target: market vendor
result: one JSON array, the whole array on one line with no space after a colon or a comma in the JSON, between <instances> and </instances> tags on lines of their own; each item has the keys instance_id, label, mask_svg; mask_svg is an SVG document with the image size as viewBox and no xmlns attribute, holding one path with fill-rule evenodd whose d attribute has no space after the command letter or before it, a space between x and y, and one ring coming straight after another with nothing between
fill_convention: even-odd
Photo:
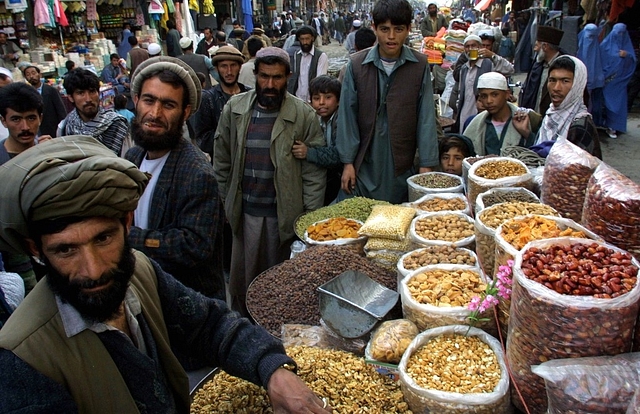
<instances>
[{"instance_id":1,"label":"market vendor","mask_svg":"<svg viewBox=\"0 0 640 414\"><path fill-rule=\"evenodd\" d=\"M281 342L260 327L230 311L222 301L208 298L184 286L142 253L128 248L127 237L137 204L150 178L129 162L118 157L93 138L76 136L54 139L25 151L5 164L0 172L0 199L6 208L0 209L0 249L32 254L44 261L47 274L10 317L0 333L0 406L3 412L136 413L143 407L149 413L188 413L190 405L188 378L174 354L176 350L186 352L210 366L219 366L229 373L266 387L274 413L330 413L330 409L295 374L295 362L286 355Z\"/></svg>"}]
</instances>

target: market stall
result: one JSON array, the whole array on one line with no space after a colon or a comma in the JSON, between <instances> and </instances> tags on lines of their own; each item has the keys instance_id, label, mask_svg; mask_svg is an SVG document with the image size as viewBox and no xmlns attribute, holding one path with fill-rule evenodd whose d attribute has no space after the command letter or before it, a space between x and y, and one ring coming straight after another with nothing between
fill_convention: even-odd
<instances>
[{"instance_id":1,"label":"market stall","mask_svg":"<svg viewBox=\"0 0 640 414\"><path fill-rule=\"evenodd\" d=\"M560 412L625 412L639 407L638 383L640 336L637 332L640 303L640 187L604 163L591 159L580 148L556 144L542 168L538 160L507 157L476 157L465 159L467 174L464 180L441 173L418 174L406 181L415 199L401 206L357 197L299 216L294 229L300 239L290 259L258 276L248 289L247 307L254 321L282 340L291 356L299 363L299 375L328 404L342 413L357 413L363 406L379 412L511 413L515 410L541 414L556 406ZM194 394L193 412L270 412L265 392L219 371ZM351 316L336 324L331 318L347 310ZM326 306L326 294L341 307ZM399 299L384 295L386 290L399 292ZM358 326L356 338L344 325ZM354 271L368 279L353 279ZM350 273L349 284L339 284Z\"/></svg>"}]
</instances>

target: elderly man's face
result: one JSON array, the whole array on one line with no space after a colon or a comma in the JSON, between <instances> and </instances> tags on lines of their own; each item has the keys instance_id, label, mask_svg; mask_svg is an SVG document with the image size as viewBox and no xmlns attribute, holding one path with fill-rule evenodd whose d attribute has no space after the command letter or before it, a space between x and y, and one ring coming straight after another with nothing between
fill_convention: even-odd
<instances>
[{"instance_id":1,"label":"elderly man's face","mask_svg":"<svg viewBox=\"0 0 640 414\"><path fill-rule=\"evenodd\" d=\"M24 74L25 78L29 84L37 88L40 87L41 81L40 73L34 68L29 68L25 69Z\"/></svg>"},{"instance_id":2,"label":"elderly man's face","mask_svg":"<svg viewBox=\"0 0 640 414\"><path fill-rule=\"evenodd\" d=\"M139 94L134 99L136 110L136 117L132 123L132 136L135 143L148 151L161 151L171 149L177 146L182 135L182 130L184 123L191 111L190 104L184 109L183 104L184 91L182 86L175 86L169 83L162 82L159 77L153 77L144 81Z\"/></svg>"},{"instance_id":3,"label":"elderly man's face","mask_svg":"<svg viewBox=\"0 0 640 414\"><path fill-rule=\"evenodd\" d=\"M58 233L44 235L40 238L42 244L40 253L48 268L47 282L51 288L63 301L72 305L85 317L97 322L104 322L114 318L122 311L122 303L135 266L135 259L127 243L125 224L116 218L95 217L71 224ZM131 223L128 217L127 226Z\"/></svg>"},{"instance_id":4,"label":"elderly man's face","mask_svg":"<svg viewBox=\"0 0 640 414\"><path fill-rule=\"evenodd\" d=\"M256 86L257 100L260 105L267 109L276 109L280 108L285 96L287 89L287 81L289 76L286 71L286 65L278 63L271 65L267 65L262 63L257 66L255 74L256 78Z\"/></svg>"}]
</instances>

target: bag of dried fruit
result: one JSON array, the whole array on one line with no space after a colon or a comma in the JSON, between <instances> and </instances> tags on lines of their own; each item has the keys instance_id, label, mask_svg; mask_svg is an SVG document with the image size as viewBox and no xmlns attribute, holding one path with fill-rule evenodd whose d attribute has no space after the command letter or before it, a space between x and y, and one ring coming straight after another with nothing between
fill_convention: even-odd
<instances>
[{"instance_id":1,"label":"bag of dried fruit","mask_svg":"<svg viewBox=\"0 0 640 414\"><path fill-rule=\"evenodd\" d=\"M412 177L407 178L408 192L408 198L410 202L415 201L427 194L442 193L462 193L464 189L463 183L461 177L451 174L440 172L429 172L410 176Z\"/></svg>"},{"instance_id":2,"label":"bag of dried fruit","mask_svg":"<svg viewBox=\"0 0 640 414\"><path fill-rule=\"evenodd\" d=\"M494 337L479 329L462 325L453 325L430 329L418 335L407 348L399 364L401 390L411 410L416 413L481 414L504 414L512 412L509 395L509 378L501 345Z\"/></svg>"},{"instance_id":3,"label":"bag of dried fruit","mask_svg":"<svg viewBox=\"0 0 640 414\"><path fill-rule=\"evenodd\" d=\"M640 388L640 377L638 371L640 367L640 353L630 353L614 356L607 356L561 359L551 360L532 367L532 372L544 379L548 398L548 414L557 414L573 412L580 413L592 413L625 414L636 390Z\"/></svg>"},{"instance_id":4,"label":"bag of dried fruit","mask_svg":"<svg viewBox=\"0 0 640 414\"><path fill-rule=\"evenodd\" d=\"M633 331L638 314L640 287L637 281L639 266L637 261L627 252L607 243L592 240L567 237L533 241L527 244L516 256L513 272L514 277L507 347L507 354L514 382L518 387L530 412L541 414L547 411L547 399L544 381L531 372L531 366L553 359L573 358L620 354L631 351ZM518 409L523 410L522 402L512 394L513 402Z\"/></svg>"},{"instance_id":5,"label":"bag of dried fruit","mask_svg":"<svg viewBox=\"0 0 640 414\"><path fill-rule=\"evenodd\" d=\"M416 324L420 330L449 325L468 325L472 322L468 319L472 312L468 307L474 297L478 296L485 291L488 281L480 269L462 265L441 264L422 267L412 272L403 279L398 287L402 304L403 316ZM481 320L477 327L494 334L498 333L492 311L482 315L486 320Z\"/></svg>"},{"instance_id":6,"label":"bag of dried fruit","mask_svg":"<svg viewBox=\"0 0 640 414\"><path fill-rule=\"evenodd\" d=\"M582 224L599 235L609 243L628 251L640 260L640 186L607 164L601 163L593 174L588 183L582 219Z\"/></svg>"},{"instance_id":7,"label":"bag of dried fruit","mask_svg":"<svg viewBox=\"0 0 640 414\"><path fill-rule=\"evenodd\" d=\"M398 364L408 346L419 333L417 326L412 322L406 319L397 319L384 322L373 332L365 350L365 358L381 362L393 364Z\"/></svg>"},{"instance_id":8,"label":"bag of dried fruit","mask_svg":"<svg viewBox=\"0 0 640 414\"><path fill-rule=\"evenodd\" d=\"M582 218L582 213L587 185L591 176L601 161L567 140L562 136L554 144L546 160L546 164L544 169L541 196L542 202L553 207L564 217L580 222Z\"/></svg>"},{"instance_id":9,"label":"bag of dried fruit","mask_svg":"<svg viewBox=\"0 0 640 414\"><path fill-rule=\"evenodd\" d=\"M492 188L501 187L523 187L530 190L534 189L535 184L527 166L521 161L513 158L503 157L494 157L481 160L473 164L469 171L467 191L470 200L476 200L478 195Z\"/></svg>"},{"instance_id":10,"label":"bag of dried fruit","mask_svg":"<svg viewBox=\"0 0 640 414\"><path fill-rule=\"evenodd\" d=\"M497 274L501 266L507 265L509 261L514 261L517 253L528 243L534 240L540 240L561 237L585 238L602 241L599 236L572 220L559 217L532 214L518 217L508 220L499 226L495 233L495 261L493 274ZM503 338L507 336L507 332L511 300L501 300L498 306L499 325Z\"/></svg>"}]
</instances>

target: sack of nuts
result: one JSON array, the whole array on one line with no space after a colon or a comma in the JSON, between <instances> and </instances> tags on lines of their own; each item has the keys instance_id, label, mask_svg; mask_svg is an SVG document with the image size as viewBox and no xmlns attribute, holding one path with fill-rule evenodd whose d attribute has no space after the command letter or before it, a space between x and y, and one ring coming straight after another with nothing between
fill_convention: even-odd
<instances>
[{"instance_id":1,"label":"sack of nuts","mask_svg":"<svg viewBox=\"0 0 640 414\"><path fill-rule=\"evenodd\" d=\"M531 191L525 188L504 188L498 187L489 190L478 195L475 201L475 210L476 214L484 209L500 203L511 202L540 203L540 199Z\"/></svg>"},{"instance_id":2,"label":"sack of nuts","mask_svg":"<svg viewBox=\"0 0 640 414\"><path fill-rule=\"evenodd\" d=\"M461 212L468 215L471 215L471 210L466 196L462 193L443 193L439 194L428 194L424 196L412 203L408 205L416 210L417 214L421 214L444 211L450 211Z\"/></svg>"},{"instance_id":3,"label":"sack of nuts","mask_svg":"<svg viewBox=\"0 0 640 414\"><path fill-rule=\"evenodd\" d=\"M411 222L415 215L415 210L409 207L393 205L377 205L372 208L371 213L359 231L359 235L365 235L369 237L384 238L394 240L404 240Z\"/></svg>"},{"instance_id":4,"label":"sack of nuts","mask_svg":"<svg viewBox=\"0 0 640 414\"><path fill-rule=\"evenodd\" d=\"M470 325L468 318L471 314L468 305L474 297L479 296L485 291L488 281L480 269L467 266L442 264L422 267L412 272L403 279L398 287L401 299L403 316L416 324L421 331L431 328L449 325ZM480 316L487 319L478 323L477 327L493 334L498 334L492 311L487 311Z\"/></svg>"},{"instance_id":5,"label":"sack of nuts","mask_svg":"<svg viewBox=\"0 0 640 414\"><path fill-rule=\"evenodd\" d=\"M535 184L527 166L521 161L516 159L505 157L496 157L481 160L473 164L469 170L468 185L467 185L469 200L475 200L479 194L497 187L523 187L532 190Z\"/></svg>"},{"instance_id":6,"label":"sack of nuts","mask_svg":"<svg viewBox=\"0 0 640 414\"><path fill-rule=\"evenodd\" d=\"M493 274L497 274L500 266L507 265L508 260L514 260L517 253L528 243L535 240L542 240L551 238L564 237L587 238L593 240L603 241L600 237L572 220L553 216L535 215L517 216L505 222L499 226L495 233L495 261ZM499 326L503 336L507 336L509 313L511 301L502 299L498 306Z\"/></svg>"},{"instance_id":7,"label":"sack of nuts","mask_svg":"<svg viewBox=\"0 0 640 414\"><path fill-rule=\"evenodd\" d=\"M591 176L600 163L598 159L572 143L565 138L560 138L553 146L548 155L544 171L541 197L543 202L553 207L564 217L580 222L582 218L582 213L587 185Z\"/></svg>"},{"instance_id":8,"label":"sack of nuts","mask_svg":"<svg viewBox=\"0 0 640 414\"><path fill-rule=\"evenodd\" d=\"M506 414L512 412L509 394L509 379L501 344L494 338L480 329L461 325L453 325L430 329L420 334L414 339L405 352L399 365L400 385L410 409L415 413L480 414Z\"/></svg>"},{"instance_id":9,"label":"sack of nuts","mask_svg":"<svg viewBox=\"0 0 640 414\"><path fill-rule=\"evenodd\" d=\"M474 227L474 219L464 213L444 211L445 212L428 213L419 215L411 221L410 232L413 241L424 246L441 246L446 245L456 247L472 247L475 240Z\"/></svg>"},{"instance_id":10,"label":"sack of nuts","mask_svg":"<svg viewBox=\"0 0 640 414\"><path fill-rule=\"evenodd\" d=\"M550 360L540 365L532 367L532 372L544 379L549 403L548 414L571 413L612 414L625 414L636 390L640 388L640 377L638 373L640 366L640 353L631 353L614 356L606 356Z\"/></svg>"},{"instance_id":11,"label":"sack of nuts","mask_svg":"<svg viewBox=\"0 0 640 414\"><path fill-rule=\"evenodd\" d=\"M582 224L599 235L607 242L626 250L640 260L640 186L616 170L602 162L592 176L588 183L582 219Z\"/></svg>"},{"instance_id":12,"label":"sack of nuts","mask_svg":"<svg viewBox=\"0 0 640 414\"><path fill-rule=\"evenodd\" d=\"M397 270L399 279L398 286L401 280L410 273L424 266L442 264L452 264L471 267L478 269L479 265L476 253L468 249L449 246L428 246L430 247L420 248L404 254L397 263Z\"/></svg>"},{"instance_id":13,"label":"sack of nuts","mask_svg":"<svg viewBox=\"0 0 640 414\"><path fill-rule=\"evenodd\" d=\"M409 202L413 202L427 194L440 193L462 193L464 190L462 179L456 175L440 172L429 172L411 176L406 180L408 187L408 196Z\"/></svg>"},{"instance_id":14,"label":"sack of nuts","mask_svg":"<svg viewBox=\"0 0 640 414\"><path fill-rule=\"evenodd\" d=\"M536 414L544 414L548 408L544 380L531 372L531 366L553 359L573 358L620 354L631 351L632 337L640 303L640 286L637 282L639 266L637 261L627 252L605 243L587 239L565 238L531 241L516 256L513 272L514 277L507 347L507 357L510 362L513 382L519 389L530 412ZM523 405L514 392L512 396L514 406L523 411Z\"/></svg>"},{"instance_id":15,"label":"sack of nuts","mask_svg":"<svg viewBox=\"0 0 640 414\"><path fill-rule=\"evenodd\" d=\"M494 158L499 156L495 154L486 154L488 155L481 156L467 157L463 159L462 166L462 179L465 186L468 190L468 173L472 165L477 162L483 159L490 158Z\"/></svg>"}]
</instances>

